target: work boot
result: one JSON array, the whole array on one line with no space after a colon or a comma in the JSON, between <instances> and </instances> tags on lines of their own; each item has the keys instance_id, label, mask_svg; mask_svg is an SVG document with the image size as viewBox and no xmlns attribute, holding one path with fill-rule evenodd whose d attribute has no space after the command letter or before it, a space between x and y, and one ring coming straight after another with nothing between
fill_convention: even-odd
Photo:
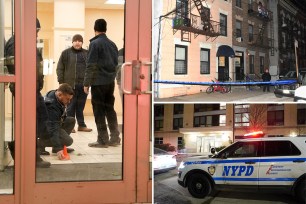
<instances>
[{"instance_id":1,"label":"work boot","mask_svg":"<svg viewBox=\"0 0 306 204\"><path fill-rule=\"evenodd\" d=\"M119 138L113 139L111 137L111 139L108 145L111 146L116 146L120 145L121 139L122 138L117 137Z\"/></svg>"},{"instance_id":2,"label":"work boot","mask_svg":"<svg viewBox=\"0 0 306 204\"><path fill-rule=\"evenodd\" d=\"M37 157L36 163L36 167L39 168L49 168L51 165L51 163L43 160L43 159L39 157L38 159Z\"/></svg>"},{"instance_id":3,"label":"work boot","mask_svg":"<svg viewBox=\"0 0 306 204\"><path fill-rule=\"evenodd\" d=\"M92 129L85 127L79 126L78 129L78 131L89 132L93 131L92 130Z\"/></svg>"}]
</instances>

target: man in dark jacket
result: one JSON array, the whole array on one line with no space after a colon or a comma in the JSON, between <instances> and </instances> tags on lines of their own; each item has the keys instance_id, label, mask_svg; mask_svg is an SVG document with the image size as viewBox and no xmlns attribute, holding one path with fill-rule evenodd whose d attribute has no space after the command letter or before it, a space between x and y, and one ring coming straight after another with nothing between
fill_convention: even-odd
<instances>
[{"instance_id":1,"label":"man in dark jacket","mask_svg":"<svg viewBox=\"0 0 306 204\"><path fill-rule=\"evenodd\" d=\"M48 115L44 100L42 96L40 91L42 90L44 84L44 80L42 63L43 59L41 54L37 48L36 53L36 77L37 81L36 86L36 137L39 138L46 134L47 129L46 124L48 119ZM14 43L15 36L13 35L8 41L5 46L6 61L9 73L11 74L15 74L15 66L14 62L15 62L14 58L15 54L15 41ZM47 168L51 166L50 162L43 161L39 154L39 150L36 153L36 167ZM14 97L15 95L15 83L10 83L9 87L11 92ZM9 144L10 151L12 154L13 159L14 157L14 141ZM38 19L36 19L36 23L37 33L39 32L41 28L40 23Z\"/></svg>"},{"instance_id":2,"label":"man in dark jacket","mask_svg":"<svg viewBox=\"0 0 306 204\"><path fill-rule=\"evenodd\" d=\"M268 69L265 69L265 73L262 74L262 78L263 82L267 82L271 80L271 76ZM263 91L264 93L267 89L268 92L270 92L270 88L269 90L270 85L263 85Z\"/></svg>"},{"instance_id":3,"label":"man in dark jacket","mask_svg":"<svg viewBox=\"0 0 306 204\"><path fill-rule=\"evenodd\" d=\"M73 143L73 139L69 136L75 124L75 117L67 117L66 109L72 98L74 93L72 87L66 83L62 83L57 90L50 91L46 94L45 101L46 106L48 111L49 119L47 126L50 134L45 137L41 137L39 140L39 147L43 148L46 147L52 147L52 153L56 153L59 159L64 159L63 146L69 146ZM67 148L68 153L75 150L71 148Z\"/></svg>"},{"instance_id":4,"label":"man in dark jacket","mask_svg":"<svg viewBox=\"0 0 306 204\"><path fill-rule=\"evenodd\" d=\"M67 108L67 115L71 117L76 117L78 124L78 131L90 132L93 130L87 127L84 121L84 115L83 113L87 97L87 95L84 91L83 84L86 66L87 53L88 51L82 48L83 38L80 34L75 34L72 39L72 47L67 49L63 51L60 57L57 68L57 72L58 80L59 84L68 83L74 90L74 96ZM75 133L75 131L73 128L72 132Z\"/></svg>"},{"instance_id":5,"label":"man in dark jacket","mask_svg":"<svg viewBox=\"0 0 306 204\"><path fill-rule=\"evenodd\" d=\"M98 137L96 142L87 144L91 147L107 148L109 146L115 146L119 145L121 140L119 136L120 134L118 128L117 115L114 109L114 105L115 99L114 95L115 79L117 71L116 67L118 64L118 50L116 45L106 37L107 24L104 19L97 19L94 26L95 37L90 40L90 44L84 81L84 92L89 93L89 86L91 86L92 100L92 105L98 133ZM109 136L105 119L107 119L110 132L110 140Z\"/></svg>"}]
</instances>

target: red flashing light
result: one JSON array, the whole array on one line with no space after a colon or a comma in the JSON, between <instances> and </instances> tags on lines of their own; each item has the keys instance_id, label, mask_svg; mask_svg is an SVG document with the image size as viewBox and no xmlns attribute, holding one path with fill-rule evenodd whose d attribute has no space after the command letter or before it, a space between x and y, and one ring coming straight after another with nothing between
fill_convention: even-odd
<instances>
[{"instance_id":1,"label":"red flashing light","mask_svg":"<svg viewBox=\"0 0 306 204\"><path fill-rule=\"evenodd\" d=\"M244 133L244 137L263 137L264 135L265 134L261 131L255 131L257 132L253 132L245 134Z\"/></svg>"}]
</instances>

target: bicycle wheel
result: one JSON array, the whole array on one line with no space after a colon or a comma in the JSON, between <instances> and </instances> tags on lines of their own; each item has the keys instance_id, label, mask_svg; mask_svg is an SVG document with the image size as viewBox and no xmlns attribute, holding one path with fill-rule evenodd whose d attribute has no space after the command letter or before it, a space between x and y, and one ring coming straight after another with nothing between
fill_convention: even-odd
<instances>
[{"instance_id":1,"label":"bicycle wheel","mask_svg":"<svg viewBox=\"0 0 306 204\"><path fill-rule=\"evenodd\" d=\"M229 92L229 88L226 86L222 86L222 88L220 92L223 93L228 93Z\"/></svg>"},{"instance_id":2,"label":"bicycle wheel","mask_svg":"<svg viewBox=\"0 0 306 204\"><path fill-rule=\"evenodd\" d=\"M209 94L213 92L213 88L214 87L211 86L207 87L206 92L207 93Z\"/></svg>"}]
</instances>

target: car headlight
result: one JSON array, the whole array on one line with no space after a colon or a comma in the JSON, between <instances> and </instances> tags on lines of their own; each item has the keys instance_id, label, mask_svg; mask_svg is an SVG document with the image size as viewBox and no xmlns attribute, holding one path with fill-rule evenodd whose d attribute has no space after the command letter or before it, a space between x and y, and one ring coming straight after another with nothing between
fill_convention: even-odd
<instances>
[{"instance_id":1,"label":"car headlight","mask_svg":"<svg viewBox=\"0 0 306 204\"><path fill-rule=\"evenodd\" d=\"M183 169L185 166L185 162L181 162L178 168L179 169Z\"/></svg>"}]
</instances>

